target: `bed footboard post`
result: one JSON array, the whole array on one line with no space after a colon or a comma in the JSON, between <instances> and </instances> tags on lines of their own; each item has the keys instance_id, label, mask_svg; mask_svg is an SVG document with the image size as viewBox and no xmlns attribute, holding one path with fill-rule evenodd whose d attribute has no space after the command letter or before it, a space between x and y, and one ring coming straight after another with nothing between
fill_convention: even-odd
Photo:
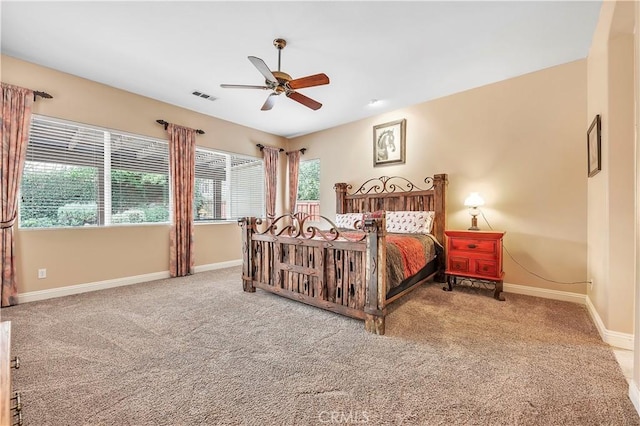
<instances>
[{"instance_id":1,"label":"bed footboard post","mask_svg":"<svg viewBox=\"0 0 640 426\"><path fill-rule=\"evenodd\" d=\"M385 241L385 236L386 230L385 225L386 221L384 217L377 219L365 219L364 224L364 229L367 233L366 242L366 270L365 274L366 278L365 319L365 330L382 336L385 332L384 302L380 303L380 294L385 292L386 285L386 261L385 254L380 251L386 252Z\"/></svg>"},{"instance_id":2,"label":"bed footboard post","mask_svg":"<svg viewBox=\"0 0 640 426\"><path fill-rule=\"evenodd\" d=\"M347 193L348 185L347 183L342 182L340 183L335 183L334 187L336 194L336 213L341 214L346 213L346 209L345 205L346 201L345 197Z\"/></svg>"},{"instance_id":3,"label":"bed footboard post","mask_svg":"<svg viewBox=\"0 0 640 426\"><path fill-rule=\"evenodd\" d=\"M379 335L385 335L385 317L380 315L365 314L365 330L372 333Z\"/></svg>"},{"instance_id":4,"label":"bed footboard post","mask_svg":"<svg viewBox=\"0 0 640 426\"><path fill-rule=\"evenodd\" d=\"M251 246L252 246L252 235L256 228L256 217L245 217L238 220L238 224L242 227L242 257L243 263L242 270L243 290L246 292L255 292L256 290L253 284L253 262Z\"/></svg>"},{"instance_id":5,"label":"bed footboard post","mask_svg":"<svg viewBox=\"0 0 640 426\"><path fill-rule=\"evenodd\" d=\"M446 216L446 199L448 180L447 174L436 174L434 177L434 189L436 193L435 217L433 234L441 244L445 244ZM438 263L438 271L434 279L438 282L444 282L446 281L444 272L446 268L446 253L444 249Z\"/></svg>"}]
</instances>

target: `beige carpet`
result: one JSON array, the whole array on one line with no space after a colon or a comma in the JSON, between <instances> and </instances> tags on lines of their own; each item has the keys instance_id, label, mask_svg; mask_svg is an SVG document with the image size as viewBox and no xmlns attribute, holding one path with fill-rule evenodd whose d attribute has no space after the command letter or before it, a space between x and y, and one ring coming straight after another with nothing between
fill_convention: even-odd
<instances>
[{"instance_id":1,"label":"beige carpet","mask_svg":"<svg viewBox=\"0 0 640 426\"><path fill-rule=\"evenodd\" d=\"M258 291L254 294L242 293L239 267L172 279L3 308L2 319L13 321L13 347L23 366L14 373L15 385L23 393L25 425L304 425L351 424L394 425L639 425L640 421L627 395L627 384L610 348L602 342L582 305L508 294L506 303L493 300L490 291L458 289L451 293L442 291L440 284L427 284L401 300L387 320L387 335L382 337L366 333L361 322Z\"/></svg>"}]
</instances>

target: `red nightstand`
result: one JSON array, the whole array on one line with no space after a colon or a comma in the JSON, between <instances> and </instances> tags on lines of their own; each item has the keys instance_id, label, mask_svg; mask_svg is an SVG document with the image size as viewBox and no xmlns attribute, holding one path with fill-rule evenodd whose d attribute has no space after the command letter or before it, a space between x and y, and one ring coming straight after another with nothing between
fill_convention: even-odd
<instances>
[{"instance_id":1,"label":"red nightstand","mask_svg":"<svg viewBox=\"0 0 640 426\"><path fill-rule=\"evenodd\" d=\"M445 232L446 238L447 260L446 274L448 286L448 291L452 291L452 284L456 283L458 277L473 280L491 281L495 283L494 299L505 300L503 293L503 255L502 242L505 232L495 231L456 231L450 230Z\"/></svg>"}]
</instances>

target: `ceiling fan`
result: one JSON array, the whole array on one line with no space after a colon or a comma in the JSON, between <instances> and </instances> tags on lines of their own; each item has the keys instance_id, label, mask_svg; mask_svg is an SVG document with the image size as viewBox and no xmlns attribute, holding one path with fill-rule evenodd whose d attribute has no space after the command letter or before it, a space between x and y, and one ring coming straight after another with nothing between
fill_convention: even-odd
<instances>
[{"instance_id":1,"label":"ceiling fan","mask_svg":"<svg viewBox=\"0 0 640 426\"><path fill-rule=\"evenodd\" d=\"M316 110L321 108L322 104L296 91L298 89L328 84L330 82L328 76L322 73L294 79L288 74L280 71L281 57L281 51L286 45L286 40L277 37L273 43L278 50L278 71L271 71L262 59L252 56L247 56L251 62L266 79L264 86L250 85L220 84L222 88L260 89L273 91L266 100L261 109L262 111L271 110L275 103L276 97L284 93L289 98L294 100L311 109Z\"/></svg>"}]
</instances>

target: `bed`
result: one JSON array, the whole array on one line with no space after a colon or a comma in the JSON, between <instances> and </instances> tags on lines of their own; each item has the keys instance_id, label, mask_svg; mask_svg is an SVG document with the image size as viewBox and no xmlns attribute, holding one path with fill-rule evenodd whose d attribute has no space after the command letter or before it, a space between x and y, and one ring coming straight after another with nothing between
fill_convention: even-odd
<instances>
[{"instance_id":1,"label":"bed","mask_svg":"<svg viewBox=\"0 0 640 426\"><path fill-rule=\"evenodd\" d=\"M353 186L346 183L335 183L336 201L336 220L323 217L315 218L300 213L288 214L267 221L254 217L241 218L243 259L242 276L244 292L255 292L256 288L344 315L363 320L367 331L382 335L385 331L385 319L389 305L427 280L444 281L445 253L442 246L446 224L446 200L447 174L438 174L425 179L420 187L401 177L382 177L368 180L351 193ZM416 216L411 212L429 212L432 218L430 235L395 234L387 231L387 220L392 218L398 224L400 215ZM426 245L432 241L431 255L424 254L424 264L418 265L413 261L412 267L403 266L405 275L400 278L392 276L393 265L397 265L391 255L399 250L398 246L408 246L427 252L427 248L418 249L418 242L412 240L418 240ZM359 218L348 230L335 223L351 215ZM401 253L399 257L408 258L407 253Z\"/></svg>"}]
</instances>

